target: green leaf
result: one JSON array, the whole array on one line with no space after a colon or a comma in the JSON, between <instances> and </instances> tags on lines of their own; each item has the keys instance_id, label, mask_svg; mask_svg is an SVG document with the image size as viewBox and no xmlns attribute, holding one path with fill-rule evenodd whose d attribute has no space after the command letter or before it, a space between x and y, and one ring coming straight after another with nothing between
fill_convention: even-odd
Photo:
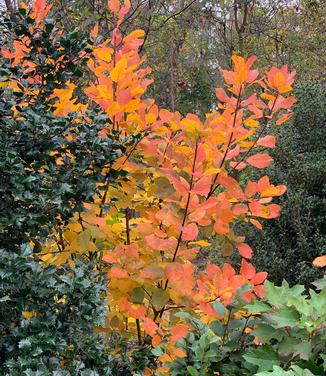
<instances>
[{"instance_id":1,"label":"green leaf","mask_svg":"<svg viewBox=\"0 0 326 376\"><path fill-rule=\"evenodd\" d=\"M200 375L198 371L192 366L187 366L187 370L189 375L192 376L198 376Z\"/></svg>"},{"instance_id":2,"label":"green leaf","mask_svg":"<svg viewBox=\"0 0 326 376\"><path fill-rule=\"evenodd\" d=\"M219 315L223 317L224 317L226 309L224 305L219 301L217 301L219 300L215 301L212 305L214 309L217 313Z\"/></svg>"},{"instance_id":3,"label":"green leaf","mask_svg":"<svg viewBox=\"0 0 326 376\"><path fill-rule=\"evenodd\" d=\"M252 303L247 304L243 307L251 313L259 313L266 312L272 309L271 308L268 304L267 304L257 300Z\"/></svg>"},{"instance_id":4,"label":"green leaf","mask_svg":"<svg viewBox=\"0 0 326 376\"><path fill-rule=\"evenodd\" d=\"M162 176L155 179L154 182L156 186L155 195L158 197L163 199L164 198L171 195L175 190L170 182L167 178Z\"/></svg>"},{"instance_id":5,"label":"green leaf","mask_svg":"<svg viewBox=\"0 0 326 376\"><path fill-rule=\"evenodd\" d=\"M283 333L272 326L264 323L259 323L252 333L253 335L257 337L264 343L269 341L273 339L281 340L283 336Z\"/></svg>"},{"instance_id":6,"label":"green leaf","mask_svg":"<svg viewBox=\"0 0 326 376\"><path fill-rule=\"evenodd\" d=\"M156 289L152 296L151 302L156 310L158 311L162 309L168 302L170 298L169 295L166 290L160 289Z\"/></svg>"},{"instance_id":7,"label":"green leaf","mask_svg":"<svg viewBox=\"0 0 326 376\"><path fill-rule=\"evenodd\" d=\"M258 366L258 371L265 371L272 370L274 365L279 365L279 361L277 353L275 351L272 346L268 345L264 345L256 349L252 349L250 350L245 354L243 356L247 362L254 364Z\"/></svg>"},{"instance_id":8,"label":"green leaf","mask_svg":"<svg viewBox=\"0 0 326 376\"><path fill-rule=\"evenodd\" d=\"M300 315L294 308L284 306L286 307L281 308L277 311L271 314L267 315L266 316L266 317L270 317L275 323L275 327L277 328L281 328L287 326L291 327L297 325L300 319Z\"/></svg>"},{"instance_id":9,"label":"green leaf","mask_svg":"<svg viewBox=\"0 0 326 376\"><path fill-rule=\"evenodd\" d=\"M144 299L145 295L144 289L140 287L137 287L133 289L131 293L131 297L130 297L132 302L136 304L142 304Z\"/></svg>"},{"instance_id":10,"label":"green leaf","mask_svg":"<svg viewBox=\"0 0 326 376\"><path fill-rule=\"evenodd\" d=\"M299 355L301 359L305 360L309 360L312 354L312 345L310 341L307 341L296 344L294 347L294 355Z\"/></svg>"}]
</instances>

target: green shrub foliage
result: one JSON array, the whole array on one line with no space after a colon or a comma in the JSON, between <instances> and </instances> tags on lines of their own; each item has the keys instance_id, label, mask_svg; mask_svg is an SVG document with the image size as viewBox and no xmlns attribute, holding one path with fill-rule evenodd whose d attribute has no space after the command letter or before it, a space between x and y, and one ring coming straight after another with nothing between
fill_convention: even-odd
<instances>
[{"instance_id":1,"label":"green shrub foliage","mask_svg":"<svg viewBox=\"0 0 326 376\"><path fill-rule=\"evenodd\" d=\"M322 286L319 292L312 290L306 295L304 285L296 285L291 288L285 280L279 288L269 281L265 282L266 294L265 299L237 306L229 306L224 314L225 320L214 321L207 325L185 313L184 318L193 328L186 338L178 340L177 345L185 352L186 357L178 359L170 364L171 375L176 376L186 375L197 376L213 375L215 371L224 376L247 376L288 375L294 376L305 375L324 375L326 370L326 359L325 355L326 347L326 292L325 278L318 283ZM218 313L222 314L220 305L216 304L215 308ZM156 348L153 353L159 354L162 349Z\"/></svg>"}]
</instances>

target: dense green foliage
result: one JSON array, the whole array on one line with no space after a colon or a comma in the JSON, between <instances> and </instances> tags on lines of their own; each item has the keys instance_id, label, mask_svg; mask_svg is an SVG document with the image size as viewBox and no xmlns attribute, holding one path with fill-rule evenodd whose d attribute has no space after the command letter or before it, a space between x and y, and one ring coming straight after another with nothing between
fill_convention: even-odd
<instances>
[{"instance_id":1,"label":"dense green foliage","mask_svg":"<svg viewBox=\"0 0 326 376\"><path fill-rule=\"evenodd\" d=\"M51 110L54 100L50 98L54 89L61 87L66 80L78 80L80 76L79 65L72 63L73 58L85 49L86 42L79 33L53 33L53 21L49 19L41 32L37 28L32 35L27 26L33 21L22 11L15 15L15 23L7 19L3 22L8 38L3 45L27 36L32 40L32 47L18 65L13 66L12 61L1 54L0 121L0 207L1 211L0 232L0 374L8 376L33 375L117 375L120 368L127 369L113 360L109 350L105 351L109 342L94 331L94 326L102 324L107 311L107 304L105 300L106 282L104 274L94 271L94 264L86 258L75 261L75 265L67 264L62 268L41 266L36 254L46 236L59 224L66 221L77 211L82 211L84 202L91 202L98 189L96 183L103 181L114 181L116 174L112 168L107 176L102 174L103 168L112 164L124 151L124 142L132 143L134 139L122 139L118 133L100 137L99 132L105 128L107 120L96 108L89 109L84 117L74 112L64 117L55 116ZM9 89L7 83L17 82L25 87L24 91ZM36 65L35 70L27 71L23 64L32 60ZM34 244L33 254L29 245L32 240ZM64 64L56 64L56 60L61 58ZM34 80L40 75L47 80ZM28 100L28 106L20 106ZM42 55L38 52L42 46Z\"/></svg>"},{"instance_id":2,"label":"dense green foliage","mask_svg":"<svg viewBox=\"0 0 326 376\"><path fill-rule=\"evenodd\" d=\"M1 294L0 323L0 362L3 375L48 375L55 371L57 375L104 375L109 374L109 356L105 355L103 339L94 333L94 325L102 325L106 312L104 296L106 287L104 276L92 270L92 265L77 261L74 269L67 265L63 268L59 269L53 266L43 268L35 261L26 247L20 256L14 253L0 251L0 288Z\"/></svg>"},{"instance_id":3,"label":"dense green foliage","mask_svg":"<svg viewBox=\"0 0 326 376\"><path fill-rule=\"evenodd\" d=\"M212 375L215 371L225 376L262 375L324 375L326 368L325 348L326 340L326 286L322 287L321 291L317 293L311 289L308 297L304 292L304 285L297 285L291 288L285 281L280 288L269 282L265 282L266 296L264 300L230 307L226 310L219 303L215 307L216 311L225 317L224 321L214 321L207 325L185 313L184 317L194 329L186 338L178 340L178 346L185 351L186 357L177 360L170 364L171 374L176 376L188 374L192 376ZM161 349L155 349L153 353L158 353Z\"/></svg>"},{"instance_id":4,"label":"dense green foliage","mask_svg":"<svg viewBox=\"0 0 326 376\"><path fill-rule=\"evenodd\" d=\"M61 87L68 79L72 82L79 79L81 72L79 68L85 64L85 59L75 63L74 58L86 50L87 41L77 32L65 33L53 32L53 21L48 19L44 30L35 29L32 34L28 28L31 19L18 13L13 24L9 19L4 22L8 36L14 34L14 40L30 37L32 48L25 55L17 66L13 66L11 60L1 54L1 80L4 86L0 87L0 110L1 114L0 125L0 172L1 176L0 197L0 209L2 214L0 221L0 246L12 249L21 243L48 234L58 221L66 221L74 212L83 210L83 203L92 201L98 182L114 179L114 172L111 168L110 177L102 174L103 168L111 165L124 151L124 144L133 140L119 140L118 132L102 138L98 133L106 127L107 118L95 108L87 111L87 122L85 117L72 112L67 116L59 117L53 114L55 100L53 96L54 90ZM4 85L8 82L18 84L18 90L10 90ZM29 71L24 64L32 61L36 65L35 69ZM19 90L20 85L25 88L23 92ZM27 101L29 106L20 105ZM62 163L56 163L59 156ZM3 48L10 41L9 37ZM57 64L57 59L63 63ZM42 48L42 53L37 52Z\"/></svg>"}]
</instances>

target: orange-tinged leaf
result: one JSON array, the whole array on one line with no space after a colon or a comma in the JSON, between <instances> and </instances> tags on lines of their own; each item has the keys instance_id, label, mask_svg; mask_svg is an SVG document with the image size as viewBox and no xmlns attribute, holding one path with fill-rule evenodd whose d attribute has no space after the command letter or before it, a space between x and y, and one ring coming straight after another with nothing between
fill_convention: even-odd
<instances>
[{"instance_id":1,"label":"orange-tinged leaf","mask_svg":"<svg viewBox=\"0 0 326 376\"><path fill-rule=\"evenodd\" d=\"M99 28L98 22L97 21L90 34L93 38L94 38L98 36Z\"/></svg>"},{"instance_id":2,"label":"orange-tinged leaf","mask_svg":"<svg viewBox=\"0 0 326 376\"><path fill-rule=\"evenodd\" d=\"M133 31L129 34L123 39L125 43L130 41L136 39L140 38L141 39L143 38L145 33L144 30L138 29Z\"/></svg>"},{"instance_id":3,"label":"orange-tinged leaf","mask_svg":"<svg viewBox=\"0 0 326 376\"><path fill-rule=\"evenodd\" d=\"M31 17L35 19L36 21L40 22L47 14L52 7L52 4L46 6L46 0L35 0L32 7L32 12Z\"/></svg>"},{"instance_id":4,"label":"orange-tinged leaf","mask_svg":"<svg viewBox=\"0 0 326 376\"><path fill-rule=\"evenodd\" d=\"M199 230L198 231L198 227L194 222L183 227L182 232L182 240L189 241L191 241L197 239Z\"/></svg>"},{"instance_id":5,"label":"orange-tinged leaf","mask_svg":"<svg viewBox=\"0 0 326 376\"><path fill-rule=\"evenodd\" d=\"M256 274L255 275L251 280L250 282L254 285L258 285L263 283L267 277L267 272L260 272Z\"/></svg>"},{"instance_id":6,"label":"orange-tinged leaf","mask_svg":"<svg viewBox=\"0 0 326 376\"><path fill-rule=\"evenodd\" d=\"M237 245L237 247L241 256L246 258L249 259L252 257L252 252L253 252L252 248L248 245L244 243L241 243Z\"/></svg>"},{"instance_id":7,"label":"orange-tinged leaf","mask_svg":"<svg viewBox=\"0 0 326 376\"><path fill-rule=\"evenodd\" d=\"M283 114L276 120L276 125L280 125L287 121L288 120L293 116L293 112L289 113Z\"/></svg>"},{"instance_id":8,"label":"orange-tinged leaf","mask_svg":"<svg viewBox=\"0 0 326 376\"><path fill-rule=\"evenodd\" d=\"M102 259L102 261L107 263L112 264L116 262L117 260L117 255L112 252L108 252L110 253L105 254Z\"/></svg>"},{"instance_id":9,"label":"orange-tinged leaf","mask_svg":"<svg viewBox=\"0 0 326 376\"><path fill-rule=\"evenodd\" d=\"M319 267L321 268L326 266L326 255L322 255L324 256L320 256L314 259L313 264L314 266Z\"/></svg>"},{"instance_id":10,"label":"orange-tinged leaf","mask_svg":"<svg viewBox=\"0 0 326 376\"><path fill-rule=\"evenodd\" d=\"M246 279L250 280L255 276L256 272L256 271L253 265L249 263L244 259L242 259L240 271L240 274L244 276Z\"/></svg>"},{"instance_id":11,"label":"orange-tinged leaf","mask_svg":"<svg viewBox=\"0 0 326 376\"><path fill-rule=\"evenodd\" d=\"M229 98L224 90L225 89L220 88L216 88L215 91L216 96L220 101L224 103L229 101Z\"/></svg>"},{"instance_id":12,"label":"orange-tinged leaf","mask_svg":"<svg viewBox=\"0 0 326 376\"><path fill-rule=\"evenodd\" d=\"M259 126L259 122L256 120L252 119L248 119L244 121L244 124L251 128L257 128Z\"/></svg>"},{"instance_id":13,"label":"orange-tinged leaf","mask_svg":"<svg viewBox=\"0 0 326 376\"><path fill-rule=\"evenodd\" d=\"M127 60L125 56L126 55L123 55L120 60L116 63L115 67L110 71L110 76L112 80L112 81L117 82L119 81L126 72L125 73L127 66Z\"/></svg>"},{"instance_id":14,"label":"orange-tinged leaf","mask_svg":"<svg viewBox=\"0 0 326 376\"><path fill-rule=\"evenodd\" d=\"M144 319L145 317L146 310L145 306L141 305L138 305L134 304L129 308L129 313L131 318L132 317L136 319Z\"/></svg>"},{"instance_id":15,"label":"orange-tinged leaf","mask_svg":"<svg viewBox=\"0 0 326 376\"><path fill-rule=\"evenodd\" d=\"M171 341L172 343L176 343L180 338L182 338L186 337L189 331L189 329L188 325L184 324L178 324L173 327L172 327L170 331L171 333Z\"/></svg>"},{"instance_id":16,"label":"orange-tinged leaf","mask_svg":"<svg viewBox=\"0 0 326 376\"><path fill-rule=\"evenodd\" d=\"M269 135L262 138L259 138L257 142L257 145L270 148L275 148L276 144L276 138L273 136Z\"/></svg>"},{"instance_id":17,"label":"orange-tinged leaf","mask_svg":"<svg viewBox=\"0 0 326 376\"><path fill-rule=\"evenodd\" d=\"M260 222L254 219L250 219L250 221L257 229L262 230L263 227L262 226Z\"/></svg>"},{"instance_id":18,"label":"orange-tinged leaf","mask_svg":"<svg viewBox=\"0 0 326 376\"><path fill-rule=\"evenodd\" d=\"M268 188L261 193L261 197L267 197L280 196L284 194L287 188L285 185L281 185L277 186L272 186Z\"/></svg>"},{"instance_id":19,"label":"orange-tinged leaf","mask_svg":"<svg viewBox=\"0 0 326 376\"><path fill-rule=\"evenodd\" d=\"M259 153L252 156L247 159L247 162L254 167L259 168L265 168L269 166L272 163L273 159L272 157L267 154L263 153Z\"/></svg>"},{"instance_id":20,"label":"orange-tinged leaf","mask_svg":"<svg viewBox=\"0 0 326 376\"><path fill-rule=\"evenodd\" d=\"M140 273L140 278L152 279L154 280L158 279L162 279L164 276L164 272L162 268L158 266L147 266L149 267L145 267Z\"/></svg>"},{"instance_id":21,"label":"orange-tinged leaf","mask_svg":"<svg viewBox=\"0 0 326 376\"><path fill-rule=\"evenodd\" d=\"M161 337L158 335L153 335L152 340L152 346L154 347L159 345L162 341ZM152 374L148 368L145 369L145 376L148 375L152 375ZM148 373L146 373L147 370Z\"/></svg>"},{"instance_id":22,"label":"orange-tinged leaf","mask_svg":"<svg viewBox=\"0 0 326 376\"><path fill-rule=\"evenodd\" d=\"M115 266L111 268L109 272L111 278L116 278L120 279L121 278L128 278L129 276L127 271L121 268Z\"/></svg>"},{"instance_id":23,"label":"orange-tinged leaf","mask_svg":"<svg viewBox=\"0 0 326 376\"><path fill-rule=\"evenodd\" d=\"M147 317L144 317L142 321L143 327L146 333L151 336L153 337L157 332L159 328L158 329L158 325L151 319Z\"/></svg>"},{"instance_id":24,"label":"orange-tinged leaf","mask_svg":"<svg viewBox=\"0 0 326 376\"><path fill-rule=\"evenodd\" d=\"M109 9L115 14L119 14L118 13L120 9L120 0L109 0L107 4Z\"/></svg>"},{"instance_id":25,"label":"orange-tinged leaf","mask_svg":"<svg viewBox=\"0 0 326 376\"><path fill-rule=\"evenodd\" d=\"M212 180L211 177L210 177L206 176L208 177L203 177L198 181L195 184L192 190L194 192L200 195L207 196L210 190Z\"/></svg>"},{"instance_id":26,"label":"orange-tinged leaf","mask_svg":"<svg viewBox=\"0 0 326 376\"><path fill-rule=\"evenodd\" d=\"M172 352L172 355L175 357L183 358L187 355L186 354L181 348L174 348Z\"/></svg>"}]
</instances>

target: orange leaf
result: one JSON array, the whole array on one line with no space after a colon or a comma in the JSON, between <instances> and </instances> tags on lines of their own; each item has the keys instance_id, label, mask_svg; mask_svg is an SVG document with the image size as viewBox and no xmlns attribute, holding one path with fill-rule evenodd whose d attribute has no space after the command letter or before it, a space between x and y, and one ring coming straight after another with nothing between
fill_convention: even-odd
<instances>
[{"instance_id":1,"label":"orange leaf","mask_svg":"<svg viewBox=\"0 0 326 376\"><path fill-rule=\"evenodd\" d=\"M288 120L293 116L293 112L289 113L283 114L277 119L275 124L277 125L281 125L282 124Z\"/></svg>"},{"instance_id":2,"label":"orange leaf","mask_svg":"<svg viewBox=\"0 0 326 376\"><path fill-rule=\"evenodd\" d=\"M173 327L172 327L170 331L172 336L171 337L171 342L173 343L177 342L180 338L184 338L188 334L189 328L186 324L178 324Z\"/></svg>"},{"instance_id":3,"label":"orange leaf","mask_svg":"<svg viewBox=\"0 0 326 376\"><path fill-rule=\"evenodd\" d=\"M194 192L200 195L207 196L210 190L211 182L211 177L202 177L194 186L192 190Z\"/></svg>"},{"instance_id":4,"label":"orange leaf","mask_svg":"<svg viewBox=\"0 0 326 376\"><path fill-rule=\"evenodd\" d=\"M118 13L120 9L120 1L118 0L109 0L107 4L109 9L115 14L119 14Z\"/></svg>"},{"instance_id":5,"label":"orange leaf","mask_svg":"<svg viewBox=\"0 0 326 376\"><path fill-rule=\"evenodd\" d=\"M259 139L258 138L257 145L274 149L276 145L276 138L273 136L269 135Z\"/></svg>"},{"instance_id":6,"label":"orange leaf","mask_svg":"<svg viewBox=\"0 0 326 376\"><path fill-rule=\"evenodd\" d=\"M153 337L157 332L158 330L159 329L157 324L151 319L147 317L144 317L142 321L143 327L146 333Z\"/></svg>"},{"instance_id":7,"label":"orange leaf","mask_svg":"<svg viewBox=\"0 0 326 376\"><path fill-rule=\"evenodd\" d=\"M242 259L240 271L240 274L244 276L246 279L250 280L255 276L256 272L256 271L253 265L249 263L244 259Z\"/></svg>"},{"instance_id":8,"label":"orange leaf","mask_svg":"<svg viewBox=\"0 0 326 376\"><path fill-rule=\"evenodd\" d=\"M198 233L199 231L197 226L195 223L191 223L191 224L184 226L182 230L182 240L189 241L191 241L197 239Z\"/></svg>"},{"instance_id":9,"label":"orange leaf","mask_svg":"<svg viewBox=\"0 0 326 376\"><path fill-rule=\"evenodd\" d=\"M278 185L280 186L272 186L268 188L261 193L261 197L269 197L280 196L284 194L287 188L287 187L283 185Z\"/></svg>"},{"instance_id":10,"label":"orange leaf","mask_svg":"<svg viewBox=\"0 0 326 376\"><path fill-rule=\"evenodd\" d=\"M252 156L247 159L247 162L254 167L259 168L265 168L269 166L272 163L273 159L272 157L267 154L261 153L259 153Z\"/></svg>"},{"instance_id":11,"label":"orange leaf","mask_svg":"<svg viewBox=\"0 0 326 376\"><path fill-rule=\"evenodd\" d=\"M246 258L249 259L252 257L252 252L253 252L252 248L248 245L244 243L240 243L242 244L238 244L237 247L241 256Z\"/></svg>"},{"instance_id":12,"label":"orange leaf","mask_svg":"<svg viewBox=\"0 0 326 376\"><path fill-rule=\"evenodd\" d=\"M33 2L32 11L33 11L31 15L32 18L39 22L40 21L46 16L48 12L52 7L52 5L50 5L46 6L46 0L35 0L34 4Z\"/></svg>"},{"instance_id":13,"label":"orange leaf","mask_svg":"<svg viewBox=\"0 0 326 376\"><path fill-rule=\"evenodd\" d=\"M250 282L255 285L258 285L263 283L267 277L267 272L260 272L256 274L255 275L251 280Z\"/></svg>"},{"instance_id":14,"label":"orange leaf","mask_svg":"<svg viewBox=\"0 0 326 376\"><path fill-rule=\"evenodd\" d=\"M320 256L314 259L313 264L314 266L319 267L321 268L326 266L326 255L322 255L324 256Z\"/></svg>"},{"instance_id":15,"label":"orange leaf","mask_svg":"<svg viewBox=\"0 0 326 376\"><path fill-rule=\"evenodd\" d=\"M254 219L250 219L250 221L257 229L262 230L263 227L262 226L260 222Z\"/></svg>"},{"instance_id":16,"label":"orange leaf","mask_svg":"<svg viewBox=\"0 0 326 376\"><path fill-rule=\"evenodd\" d=\"M119 278L117 279L124 278L128 278L129 276L126 270L125 270L115 266L111 268L109 272L111 278Z\"/></svg>"}]
</instances>

